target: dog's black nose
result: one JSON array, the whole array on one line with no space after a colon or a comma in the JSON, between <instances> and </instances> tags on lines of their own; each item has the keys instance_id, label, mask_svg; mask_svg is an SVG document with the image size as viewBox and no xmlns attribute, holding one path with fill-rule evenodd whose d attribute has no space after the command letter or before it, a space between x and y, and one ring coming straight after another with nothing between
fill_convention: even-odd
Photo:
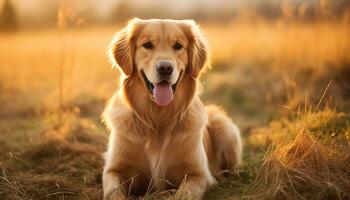
<instances>
[{"instance_id":1,"label":"dog's black nose","mask_svg":"<svg viewBox=\"0 0 350 200\"><path fill-rule=\"evenodd\" d=\"M172 74L173 70L173 66L171 62L167 61L162 61L157 64L156 63L156 68L157 72L161 75L159 76L165 77L170 76Z\"/></svg>"}]
</instances>

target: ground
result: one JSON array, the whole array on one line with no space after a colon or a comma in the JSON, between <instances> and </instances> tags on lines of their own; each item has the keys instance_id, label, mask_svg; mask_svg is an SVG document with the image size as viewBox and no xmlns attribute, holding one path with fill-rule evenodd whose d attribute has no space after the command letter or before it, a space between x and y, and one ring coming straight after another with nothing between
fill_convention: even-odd
<instances>
[{"instance_id":1,"label":"ground","mask_svg":"<svg viewBox=\"0 0 350 200\"><path fill-rule=\"evenodd\" d=\"M203 87L202 98L205 103L214 103L222 106L241 129L245 145L242 166L233 174L219 181L218 185L205 195L205 199L345 199L350 198L350 116L350 45L348 37L350 30L347 24L337 23L296 24L278 22L253 24L245 23L219 24L206 24L202 25L211 47L213 68L201 77ZM118 86L119 71L111 68L105 55L107 45L113 34L120 26L114 27L90 27L61 30L22 31L13 33L0 33L0 40L0 199L102 199L101 175L103 163L102 154L106 148L108 132L101 122L100 116L106 102ZM167 194L148 194L144 199L163 199Z\"/></svg>"}]
</instances>

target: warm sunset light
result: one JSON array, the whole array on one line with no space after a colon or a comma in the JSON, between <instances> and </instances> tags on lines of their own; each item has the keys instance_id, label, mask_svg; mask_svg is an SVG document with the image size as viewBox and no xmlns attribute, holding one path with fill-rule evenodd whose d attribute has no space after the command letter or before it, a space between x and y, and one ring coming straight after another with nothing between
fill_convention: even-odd
<instances>
[{"instance_id":1,"label":"warm sunset light","mask_svg":"<svg viewBox=\"0 0 350 200\"><path fill-rule=\"evenodd\" d=\"M124 169L135 163L143 169L145 165L152 178L139 181L136 175L135 184L146 182L148 187L139 197L143 199L189 199L181 191L188 189L194 199L350 199L350 0L179 0L175 1L159 0L35 0L0 0L0 199L112 199L120 194L105 195L111 186L106 186L107 167L121 179L126 178L120 197L138 198L139 195L128 181L131 175L140 174L130 170L123 173L110 166L123 155L119 152L140 143L143 148L129 154ZM206 180L207 188L196 188L203 183L199 181L189 186L184 183L195 173L184 158L196 150L196 144L204 152L195 164L199 168L204 167L217 183ZM192 19L197 23L164 20L157 26L148 21L129 21L134 18L147 19ZM168 172L173 166L162 158L176 159L176 170ZM204 105L216 104L220 107L204 107L197 98L197 93ZM179 140L178 132L191 134ZM179 180L170 176L183 176L177 172L188 173ZM240 145L238 125L243 143L243 153ZM111 140L118 136L122 138L115 145ZM129 28L114 35L129 23ZM198 138L188 141L198 131ZM164 136L167 131L173 133L171 137ZM166 41L176 42L168 47ZM102 154L109 148L108 152L105 159ZM150 161L137 161L138 157ZM213 149L212 156L207 149ZM197 160L197 154L190 159ZM152 74L154 66L157 74ZM166 148L173 145L170 152ZM235 147L228 151L230 145ZM130 136L134 132L141 133Z\"/></svg>"}]
</instances>

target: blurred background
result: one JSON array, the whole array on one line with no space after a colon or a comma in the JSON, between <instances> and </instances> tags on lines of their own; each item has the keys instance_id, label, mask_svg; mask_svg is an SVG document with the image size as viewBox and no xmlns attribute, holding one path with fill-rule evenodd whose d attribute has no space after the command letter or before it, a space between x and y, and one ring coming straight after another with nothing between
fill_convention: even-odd
<instances>
[{"instance_id":1,"label":"blurred background","mask_svg":"<svg viewBox=\"0 0 350 200\"><path fill-rule=\"evenodd\" d=\"M119 72L112 71L105 55L107 45L114 33L127 23L128 19L135 17L144 18L158 18L195 19L203 29L212 49L213 73L209 73L203 77L203 83L206 88L203 98L209 101L213 100L227 107L232 115L236 110L263 123L276 113L268 109L277 109L278 105L298 106L305 101L305 97L317 100L322 89L326 87L330 80L335 78L341 83L341 87L348 88L349 62L349 38L350 0L266 0L262 1L246 0L165 1L161 0L144 1L140 0L106 0L102 2L97 0L52 1L40 0L31 1L21 0L0 0L1 10L0 61L1 71L0 80L1 102L4 106L0 115L37 112L72 106L91 108L90 103L97 103L93 106L101 110L103 104L116 88L115 83ZM245 119L236 119L246 123Z\"/></svg>"},{"instance_id":2,"label":"blurred background","mask_svg":"<svg viewBox=\"0 0 350 200\"><path fill-rule=\"evenodd\" d=\"M77 24L84 24L84 26L95 25L112 25L118 22L124 23L126 20L136 16L142 18L171 18L178 19L189 18L201 21L208 21L226 23L243 19L253 21L267 21L274 22L282 19L297 22L313 22L321 20L333 20L349 21L349 1L345 0L339 0L335 1L327 0L265 0L261 1L257 0L197 0L187 1L183 0L173 1L151 0L146 1L138 0L104 0L103 2L96 0L79 0L69 1L53 0L49 1L41 0L28 1L24 0L1 0L2 8L2 23L4 28L14 28L17 26L23 28L42 28L55 27L57 20L57 12L63 5L68 18L73 21L72 25Z\"/></svg>"},{"instance_id":3,"label":"blurred background","mask_svg":"<svg viewBox=\"0 0 350 200\"><path fill-rule=\"evenodd\" d=\"M201 77L204 89L202 99L206 104L213 103L220 104L241 128L245 139L254 133L255 129L267 126L274 121L280 122L284 119L289 119L295 114L311 110L316 113L325 108L347 114L350 108L350 0L179 0L175 1L157 0L8 0L0 0L0 166L3 172L0 184L0 197L28 199L32 197L49 199L59 197L95 199L101 198L101 186L100 173L103 162L99 154L104 151L108 135L101 121L100 116L107 100L117 90L119 71L111 68L106 56L107 46L113 35L125 25L129 19L134 17L145 18L195 19L202 28L211 48L212 60L212 69ZM249 146L247 148L255 149L263 147ZM349 120L341 118L345 122L349 124Z\"/></svg>"}]
</instances>

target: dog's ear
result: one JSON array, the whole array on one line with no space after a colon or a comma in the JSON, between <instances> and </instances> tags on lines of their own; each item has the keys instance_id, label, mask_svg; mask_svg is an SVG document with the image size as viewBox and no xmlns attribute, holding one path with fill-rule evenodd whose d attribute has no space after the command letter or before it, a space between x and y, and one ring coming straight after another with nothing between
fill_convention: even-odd
<instances>
[{"instance_id":1,"label":"dog's ear","mask_svg":"<svg viewBox=\"0 0 350 200\"><path fill-rule=\"evenodd\" d=\"M141 29L141 20L136 18L129 21L128 25L118 32L113 38L113 39L109 45L108 52L108 56L113 66L119 66L125 75L129 76L133 73L134 64L135 48L137 36Z\"/></svg>"},{"instance_id":2,"label":"dog's ear","mask_svg":"<svg viewBox=\"0 0 350 200\"><path fill-rule=\"evenodd\" d=\"M184 30L187 36L189 41L188 54L189 59L188 64L188 69L187 67L188 72L192 77L197 78L200 74L200 73L204 68L209 67L210 67L209 52L207 42L198 25L192 20L183 20L182 23L183 30Z\"/></svg>"}]
</instances>

